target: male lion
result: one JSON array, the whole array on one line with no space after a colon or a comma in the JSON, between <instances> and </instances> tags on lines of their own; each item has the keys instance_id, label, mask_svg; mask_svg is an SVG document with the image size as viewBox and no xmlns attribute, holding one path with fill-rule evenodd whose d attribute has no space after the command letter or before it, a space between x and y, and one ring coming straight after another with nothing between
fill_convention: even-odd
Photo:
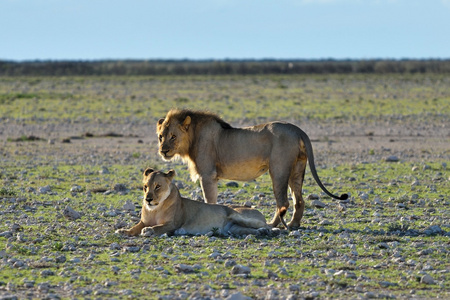
<instances>
[{"instance_id":1,"label":"male lion","mask_svg":"<svg viewBox=\"0 0 450 300\"><path fill-rule=\"evenodd\" d=\"M143 176L144 192L144 196L141 214L141 221L130 229L120 229L115 232L135 236L141 234L147 236L151 235L172 234L204 234L216 230L218 233L226 235L230 233L234 235L261 234L265 234L269 233L269 228L263 215L258 211L250 208L242 207L233 208L226 206L215 204L209 204L181 197L178 189L172 181L176 171L171 170L167 173L165 173L148 168L144 172Z\"/></svg>"},{"instance_id":2,"label":"male lion","mask_svg":"<svg viewBox=\"0 0 450 300\"><path fill-rule=\"evenodd\" d=\"M312 145L308 136L299 128L293 124L281 122L274 122L243 128L234 128L216 115L206 112L174 109L169 111L164 119L160 119L157 124L157 131L159 142L159 153L163 159L168 160L178 156L188 162L191 176L195 182L199 178L206 203L216 203L218 192L217 183L219 178L245 181L252 180L269 171L273 184L273 189L277 205L277 210L270 224L274 227L278 225L280 221L287 227L283 218L289 206L287 191L289 186L293 196L294 210L292 218L288 225L292 228L299 228L305 205L302 196L302 187L306 166L308 159L312 175L317 183L326 194L336 199L343 200L347 199L347 194L337 196L330 193L321 182L315 169Z\"/></svg>"}]
</instances>

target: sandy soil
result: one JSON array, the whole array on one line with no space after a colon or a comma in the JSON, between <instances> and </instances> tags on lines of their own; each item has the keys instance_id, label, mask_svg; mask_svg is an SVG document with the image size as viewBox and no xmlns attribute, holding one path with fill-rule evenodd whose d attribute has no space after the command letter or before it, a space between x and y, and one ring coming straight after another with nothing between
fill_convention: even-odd
<instances>
[{"instance_id":1,"label":"sandy soil","mask_svg":"<svg viewBox=\"0 0 450 300\"><path fill-rule=\"evenodd\" d=\"M319 123L298 124L310 137L313 143L317 164L333 164L359 162L375 162L391 156L395 156L402 161L421 162L419 161L450 160L450 122L446 124L437 123L433 124L391 124L387 121L383 124L329 124ZM24 125L13 123L5 123L0 128L0 144L3 149L4 155L13 155L29 151L42 155L64 156L97 154L118 152L132 154L137 152L157 157L157 143L154 124L149 124L143 132L141 126L105 124L44 124ZM42 139L34 142L11 142L10 139L16 139L22 136L33 136ZM94 137L86 137L85 133L92 133ZM234 126L245 126L249 124L240 124ZM112 133L120 136L111 136Z\"/></svg>"}]
</instances>

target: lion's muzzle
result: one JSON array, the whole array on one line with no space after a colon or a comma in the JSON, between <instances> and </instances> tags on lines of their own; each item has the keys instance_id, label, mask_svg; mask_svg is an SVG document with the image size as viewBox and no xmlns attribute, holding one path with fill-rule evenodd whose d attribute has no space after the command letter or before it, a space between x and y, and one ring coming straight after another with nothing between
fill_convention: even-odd
<instances>
[{"instance_id":1,"label":"lion's muzzle","mask_svg":"<svg viewBox=\"0 0 450 300\"><path fill-rule=\"evenodd\" d=\"M160 154L163 158L163 159L168 160L172 159L173 157L174 156L169 154L170 150L162 150L161 149Z\"/></svg>"}]
</instances>

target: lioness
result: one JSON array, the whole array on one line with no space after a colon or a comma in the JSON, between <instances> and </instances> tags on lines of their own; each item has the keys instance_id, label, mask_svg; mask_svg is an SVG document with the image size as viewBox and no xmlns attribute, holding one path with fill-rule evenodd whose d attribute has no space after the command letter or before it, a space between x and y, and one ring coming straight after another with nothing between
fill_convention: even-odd
<instances>
[{"instance_id":1,"label":"lioness","mask_svg":"<svg viewBox=\"0 0 450 300\"><path fill-rule=\"evenodd\" d=\"M160 235L165 233L172 234L205 234L214 230L221 234L245 235L250 234L264 234L269 232L267 223L263 215L258 211L250 208L240 207L234 209L230 207L216 204L209 204L181 197L178 189L172 181L176 171L171 170L166 173L148 168L143 172L144 196L140 222L130 229L120 229L115 232L135 236L141 234L146 236L153 235Z\"/></svg>"},{"instance_id":2,"label":"lioness","mask_svg":"<svg viewBox=\"0 0 450 300\"><path fill-rule=\"evenodd\" d=\"M347 194L337 196L330 193L321 182L315 168L312 145L308 136L299 128L293 124L281 122L274 122L243 128L234 128L216 115L208 112L172 109L168 112L165 118L159 120L157 124L157 132L159 143L159 154L166 160L170 160L176 157L180 157L189 164L191 178L195 181L199 178L206 203L216 203L218 192L217 183L219 178L226 179L248 181L256 178L268 171L272 179L274 193L277 205L277 210L270 224L275 227L281 222L286 226L293 228L299 227L303 214L305 205L302 196L302 188L306 166L308 159L312 175L323 191L331 197L341 200L347 199ZM292 218L288 225L285 224L283 218L289 206L287 194L289 186L293 196L294 210Z\"/></svg>"}]
</instances>

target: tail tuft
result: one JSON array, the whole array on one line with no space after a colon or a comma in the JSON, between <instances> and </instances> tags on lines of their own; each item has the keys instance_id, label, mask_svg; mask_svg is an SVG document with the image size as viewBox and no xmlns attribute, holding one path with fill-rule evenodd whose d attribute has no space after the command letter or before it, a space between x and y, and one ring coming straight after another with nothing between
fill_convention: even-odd
<instances>
[{"instance_id":1,"label":"tail tuft","mask_svg":"<svg viewBox=\"0 0 450 300\"><path fill-rule=\"evenodd\" d=\"M339 198L340 200L344 200L348 199L348 194L342 194Z\"/></svg>"}]
</instances>

